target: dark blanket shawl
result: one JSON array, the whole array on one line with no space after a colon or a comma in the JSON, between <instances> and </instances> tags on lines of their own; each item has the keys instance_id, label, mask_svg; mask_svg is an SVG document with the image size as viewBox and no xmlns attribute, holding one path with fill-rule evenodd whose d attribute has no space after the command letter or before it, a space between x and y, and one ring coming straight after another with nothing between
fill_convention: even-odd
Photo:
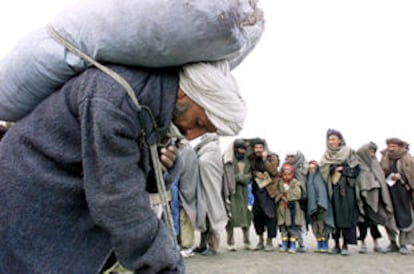
<instances>
[{"instance_id":1,"label":"dark blanket shawl","mask_svg":"<svg viewBox=\"0 0 414 274\"><path fill-rule=\"evenodd\" d=\"M310 218L313 214L317 213L318 208L323 209L325 218L324 218L329 234L334 228L334 220L332 206L328 193L327 185L323 179L318 166L314 174L308 173L306 182L307 188L307 219L311 220L313 218Z\"/></svg>"}]
</instances>

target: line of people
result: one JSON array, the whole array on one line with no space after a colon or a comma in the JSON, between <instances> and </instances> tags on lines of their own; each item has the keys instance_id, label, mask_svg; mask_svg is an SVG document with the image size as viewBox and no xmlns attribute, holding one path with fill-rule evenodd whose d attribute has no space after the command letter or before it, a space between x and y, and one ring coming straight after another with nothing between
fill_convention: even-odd
<instances>
[{"instance_id":1,"label":"line of people","mask_svg":"<svg viewBox=\"0 0 414 274\"><path fill-rule=\"evenodd\" d=\"M300 151L292 151L287 153L283 163L280 162L279 155L269 150L266 140L261 138L247 139L236 139L221 156L218 138L214 133L202 136L186 144L188 149L181 149L181 155L186 154L183 172L177 182L176 206L180 217L176 221L176 229L183 256L188 258L196 253L204 255L215 255L219 246L221 228L225 227L227 238L227 248L231 251L237 250L234 237L234 229L238 227L242 228L244 249L274 251L277 232L280 231L279 251L293 253L306 251L305 244L309 225L317 241L315 252L346 255L350 254L348 245L353 245L360 241L359 253L368 253L365 241L369 228L374 244L373 251L382 253L395 252L406 254L410 252L408 246L414 244L414 159L409 153L409 143L397 138L386 139L386 149L382 150L380 162L376 157L378 146L372 142L362 145L357 151L347 146L341 131L329 129L326 136L326 149L319 161L314 160L308 161ZM390 243L385 249L378 244L378 240L381 236L378 225L384 226ZM252 222L259 241L253 246L249 237L249 229ZM196 231L201 231L200 243L195 247L194 238ZM249 194L253 195L253 203L250 202ZM330 249L329 238L334 241ZM188 191L190 185L192 190Z\"/></svg>"}]
</instances>

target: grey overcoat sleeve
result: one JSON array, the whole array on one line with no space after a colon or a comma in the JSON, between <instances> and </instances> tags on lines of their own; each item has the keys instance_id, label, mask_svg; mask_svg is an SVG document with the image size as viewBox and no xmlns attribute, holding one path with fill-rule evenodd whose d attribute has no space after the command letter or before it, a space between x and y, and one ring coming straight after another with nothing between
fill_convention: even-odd
<instances>
[{"instance_id":1,"label":"grey overcoat sleeve","mask_svg":"<svg viewBox=\"0 0 414 274\"><path fill-rule=\"evenodd\" d=\"M122 265L129 269L139 270L139 273L183 273L182 258L169 239L162 221L157 218L150 206L149 195L146 189L146 177L141 166L141 159L139 138L141 127L137 118L102 99L95 98L83 102L80 120L81 124L83 168L84 172L84 187L90 213L95 222L108 232L115 254Z\"/></svg>"}]
</instances>

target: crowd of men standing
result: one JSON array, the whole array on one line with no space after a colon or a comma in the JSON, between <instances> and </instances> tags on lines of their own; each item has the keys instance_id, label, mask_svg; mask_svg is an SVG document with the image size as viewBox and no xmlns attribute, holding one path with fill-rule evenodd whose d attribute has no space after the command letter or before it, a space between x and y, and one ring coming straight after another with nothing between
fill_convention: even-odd
<instances>
[{"instance_id":1,"label":"crowd of men standing","mask_svg":"<svg viewBox=\"0 0 414 274\"><path fill-rule=\"evenodd\" d=\"M234 236L234 228L242 228L244 248L250 250L278 251L293 253L306 251L305 245L308 228L311 228L317 242L315 252L346 255L350 254L348 245L356 245L360 240L359 253L368 253L365 240L369 229L374 243L373 251L383 253L390 252L409 253L409 246L414 244L414 159L409 153L409 144L397 138L386 139L386 149L382 150L380 161L376 156L378 146L372 142L363 145L356 150L349 147L340 131L329 128L326 135L326 149L319 161L313 160L308 161L301 151L289 151L282 163L278 154L269 150L266 140L261 138L247 139L236 139L225 152L221 154L218 137L213 133L206 134L190 142L181 144L187 149L180 149L185 167L175 186L178 194L174 200L178 214L175 223L178 240L183 257L190 257L196 253L203 255L216 255L220 241L220 229L225 227L227 238L227 250L237 251ZM381 247L377 241L381 236L378 225L384 226L389 240L389 246ZM252 243L249 237L249 230L252 224L258 237L258 243ZM195 243L194 233L201 232L200 243ZM281 242L274 241L279 231Z\"/></svg>"}]
</instances>

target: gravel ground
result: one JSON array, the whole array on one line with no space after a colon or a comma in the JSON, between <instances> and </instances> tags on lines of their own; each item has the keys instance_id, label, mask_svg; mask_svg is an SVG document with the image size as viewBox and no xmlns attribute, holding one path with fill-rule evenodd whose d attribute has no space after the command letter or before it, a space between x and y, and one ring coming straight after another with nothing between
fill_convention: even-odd
<instances>
[{"instance_id":1,"label":"gravel ground","mask_svg":"<svg viewBox=\"0 0 414 274\"><path fill-rule=\"evenodd\" d=\"M235 231L237 251L227 251L225 242L226 236L224 231L220 232L221 238L221 244L217 255L207 257L198 254L190 258L186 258L186 263L187 273L192 274L223 273L223 274L290 273L372 273L414 273L414 251L413 247L409 247L411 253L407 255L401 255L397 253L382 254L373 252L373 247L369 232L366 242L369 252L366 254L358 254L358 246L350 246L351 255L347 256L313 253L316 246L315 238L311 232L308 233L306 244L307 244L307 252L294 254L282 253L278 251L271 252L243 250L241 230L237 228ZM387 236L382 228L383 237L379 242L381 246L385 248L388 243ZM253 226L250 231L253 246L256 245L258 239L254 232ZM275 247L280 241L280 234L274 241ZM196 243L198 243L198 234L196 238ZM333 245L332 239L329 246Z\"/></svg>"}]
</instances>

